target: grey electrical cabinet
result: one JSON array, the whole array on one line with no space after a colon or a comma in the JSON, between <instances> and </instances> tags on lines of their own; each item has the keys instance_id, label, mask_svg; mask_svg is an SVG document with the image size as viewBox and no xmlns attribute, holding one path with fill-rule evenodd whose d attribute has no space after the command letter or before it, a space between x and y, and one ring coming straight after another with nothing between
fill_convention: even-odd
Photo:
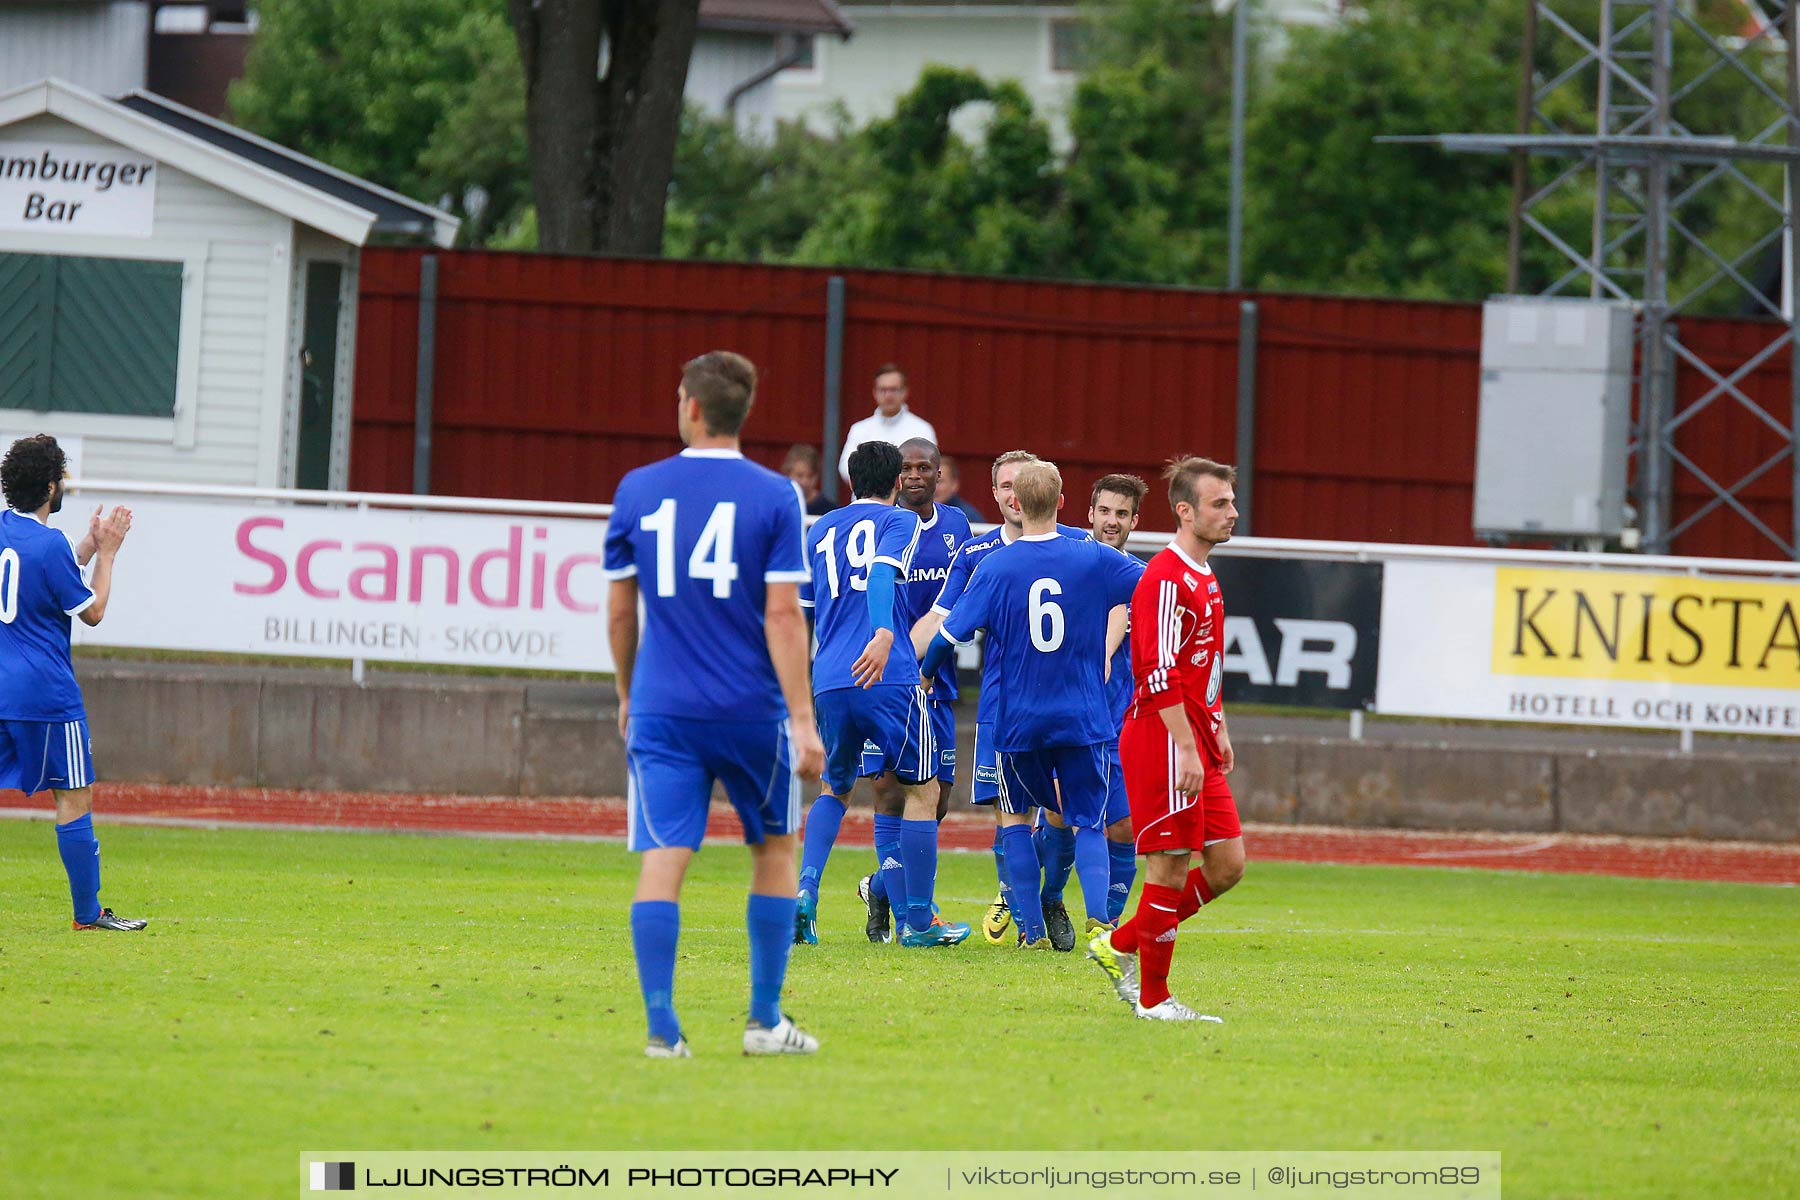
<instances>
[{"instance_id":1,"label":"grey electrical cabinet","mask_svg":"<svg viewBox=\"0 0 1800 1200\"><path fill-rule=\"evenodd\" d=\"M1474 527L1480 535L1613 537L1624 528L1633 353L1634 309L1629 303L1537 297L1500 297L1484 305Z\"/></svg>"}]
</instances>

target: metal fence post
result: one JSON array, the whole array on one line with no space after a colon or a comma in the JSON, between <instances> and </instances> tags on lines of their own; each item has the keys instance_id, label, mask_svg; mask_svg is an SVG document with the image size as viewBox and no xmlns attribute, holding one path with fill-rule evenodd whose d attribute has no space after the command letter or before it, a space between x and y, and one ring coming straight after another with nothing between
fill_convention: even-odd
<instances>
[{"instance_id":1,"label":"metal fence post","mask_svg":"<svg viewBox=\"0 0 1800 1200\"><path fill-rule=\"evenodd\" d=\"M1236 532L1244 537L1251 534L1257 403L1257 365L1259 310L1256 301L1243 301L1240 306L1238 352L1235 466L1237 471L1236 504L1239 512Z\"/></svg>"},{"instance_id":2,"label":"metal fence post","mask_svg":"<svg viewBox=\"0 0 1800 1200\"><path fill-rule=\"evenodd\" d=\"M413 493L420 495L430 495L431 451L435 378L435 344L437 317L438 255L427 254L421 257L417 341L418 359L416 373L414 446L413 461Z\"/></svg>"},{"instance_id":3,"label":"metal fence post","mask_svg":"<svg viewBox=\"0 0 1800 1200\"><path fill-rule=\"evenodd\" d=\"M831 275L827 282L827 302L825 364L823 399L823 436L820 485L824 496L835 502L839 497L838 461L842 435L842 383L843 349L846 315L846 287L843 275Z\"/></svg>"}]
</instances>

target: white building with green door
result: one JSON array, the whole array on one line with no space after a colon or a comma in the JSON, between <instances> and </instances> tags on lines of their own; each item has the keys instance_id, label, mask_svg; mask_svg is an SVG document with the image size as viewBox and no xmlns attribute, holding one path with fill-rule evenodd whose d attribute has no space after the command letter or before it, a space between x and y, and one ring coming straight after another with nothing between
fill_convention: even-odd
<instances>
[{"instance_id":1,"label":"white building with green door","mask_svg":"<svg viewBox=\"0 0 1800 1200\"><path fill-rule=\"evenodd\" d=\"M0 433L45 432L77 445L80 473L89 478L273 487L344 488L348 479L359 251L373 239L451 245L456 219L142 91L113 100L51 79L0 93Z\"/></svg>"}]
</instances>

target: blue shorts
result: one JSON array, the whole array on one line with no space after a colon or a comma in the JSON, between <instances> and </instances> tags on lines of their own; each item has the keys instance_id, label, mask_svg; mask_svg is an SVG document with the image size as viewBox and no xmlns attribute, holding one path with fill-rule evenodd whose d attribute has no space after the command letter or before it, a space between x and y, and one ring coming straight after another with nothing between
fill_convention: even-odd
<instances>
[{"instance_id":1,"label":"blue shorts","mask_svg":"<svg viewBox=\"0 0 1800 1200\"><path fill-rule=\"evenodd\" d=\"M971 793L971 803L979 805L996 804L1000 794L1000 783L997 751L995 747L995 725L991 722L977 723L974 750L974 771Z\"/></svg>"},{"instance_id":2,"label":"blue shorts","mask_svg":"<svg viewBox=\"0 0 1800 1200\"><path fill-rule=\"evenodd\" d=\"M714 782L722 784L742 823L746 843L761 843L765 836L794 833L801 825L801 786L792 769L788 721L721 722L635 714L629 718L626 746L628 772L629 850L682 847L698 849L704 837Z\"/></svg>"},{"instance_id":3,"label":"blue shorts","mask_svg":"<svg viewBox=\"0 0 1800 1200\"><path fill-rule=\"evenodd\" d=\"M857 778L893 772L902 783L919 784L935 778L937 756L926 694L917 687L879 685L869 688L834 689L815 696L817 722L826 753L824 780L836 797L847 797Z\"/></svg>"},{"instance_id":4,"label":"blue shorts","mask_svg":"<svg viewBox=\"0 0 1800 1200\"><path fill-rule=\"evenodd\" d=\"M38 721L0 720L0 789L13 789L32 794L48 789L73 790L89 786L94 777L91 743L86 722L83 718L72 721L42 722Z\"/></svg>"},{"instance_id":5,"label":"blue shorts","mask_svg":"<svg viewBox=\"0 0 1800 1200\"><path fill-rule=\"evenodd\" d=\"M1130 817L1130 809L1124 782L1124 776L1117 740L1107 743L1109 777L1104 812L1104 820L1107 827Z\"/></svg>"},{"instance_id":6,"label":"blue shorts","mask_svg":"<svg viewBox=\"0 0 1800 1200\"><path fill-rule=\"evenodd\" d=\"M932 734L937 748L936 780L947 786L954 784L956 775L956 724L954 708L950 702L938 699L935 695L928 695L927 700ZM859 770L864 777L881 773L882 752L871 743L865 742Z\"/></svg>"},{"instance_id":7,"label":"blue shorts","mask_svg":"<svg viewBox=\"0 0 1800 1200\"><path fill-rule=\"evenodd\" d=\"M1064 824L1072 828L1104 828L1107 795L1110 787L1111 759L1105 742L1086 746L1069 746L1000 754L1000 805L1003 812L1025 814L1034 806L1060 813Z\"/></svg>"}]
</instances>

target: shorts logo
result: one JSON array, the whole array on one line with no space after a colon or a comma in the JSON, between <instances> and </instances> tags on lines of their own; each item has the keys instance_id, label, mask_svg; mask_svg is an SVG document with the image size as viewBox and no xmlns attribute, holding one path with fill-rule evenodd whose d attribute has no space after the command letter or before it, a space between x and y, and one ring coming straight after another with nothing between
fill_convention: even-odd
<instances>
[{"instance_id":1,"label":"shorts logo","mask_svg":"<svg viewBox=\"0 0 1800 1200\"><path fill-rule=\"evenodd\" d=\"M954 748L943 749L940 758L941 763L946 766L954 766L956 762L956 752Z\"/></svg>"},{"instance_id":2,"label":"shorts logo","mask_svg":"<svg viewBox=\"0 0 1800 1200\"><path fill-rule=\"evenodd\" d=\"M355 1190L355 1164L351 1162L314 1162L309 1164L310 1172L310 1191L322 1191Z\"/></svg>"},{"instance_id":3,"label":"shorts logo","mask_svg":"<svg viewBox=\"0 0 1800 1200\"><path fill-rule=\"evenodd\" d=\"M863 748L863 752L867 754L875 754L880 755L881 749L876 743L871 740L865 740Z\"/></svg>"},{"instance_id":4,"label":"shorts logo","mask_svg":"<svg viewBox=\"0 0 1800 1200\"><path fill-rule=\"evenodd\" d=\"M999 780L998 768L993 766L978 766L975 775L976 782L997 784Z\"/></svg>"}]
</instances>

